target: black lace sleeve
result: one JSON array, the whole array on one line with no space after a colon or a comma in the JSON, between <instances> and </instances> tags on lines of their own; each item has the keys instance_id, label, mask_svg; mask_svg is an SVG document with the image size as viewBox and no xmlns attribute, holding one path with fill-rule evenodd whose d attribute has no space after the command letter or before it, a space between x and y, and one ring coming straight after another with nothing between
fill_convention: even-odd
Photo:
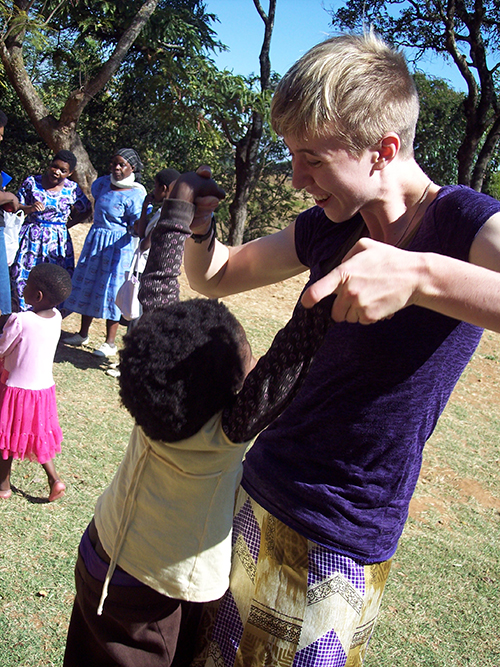
<instances>
[{"instance_id":1,"label":"black lace sleeve","mask_svg":"<svg viewBox=\"0 0 500 667\"><path fill-rule=\"evenodd\" d=\"M292 318L284 328L279 331L267 353L258 362L246 379L243 387L232 407L225 410L222 417L222 427L229 439L234 443L244 442L251 439L272 422L291 402L297 393L308 370L314 355L321 345L332 320L330 315L334 296L328 296L311 309L305 309L299 302L295 308Z\"/></svg>"},{"instance_id":2,"label":"black lace sleeve","mask_svg":"<svg viewBox=\"0 0 500 667\"><path fill-rule=\"evenodd\" d=\"M174 200L166 201L163 210L164 218L159 220L152 234L150 250L146 266L141 278L141 284L139 294L139 299L143 307L143 311L147 312L179 301L179 287L178 278L181 269L184 252L185 241L191 234L189 226L193 218L195 206L182 200Z\"/></svg>"}]
</instances>

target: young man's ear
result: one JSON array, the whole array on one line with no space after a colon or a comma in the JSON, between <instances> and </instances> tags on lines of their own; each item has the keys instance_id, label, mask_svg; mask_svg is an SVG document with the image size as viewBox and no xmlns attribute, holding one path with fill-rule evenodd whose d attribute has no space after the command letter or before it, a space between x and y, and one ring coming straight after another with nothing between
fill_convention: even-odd
<instances>
[{"instance_id":1,"label":"young man's ear","mask_svg":"<svg viewBox=\"0 0 500 667\"><path fill-rule=\"evenodd\" d=\"M374 156L373 160L375 169L383 169L398 155L401 144L399 136L394 133L389 133L384 136L374 150Z\"/></svg>"}]
</instances>

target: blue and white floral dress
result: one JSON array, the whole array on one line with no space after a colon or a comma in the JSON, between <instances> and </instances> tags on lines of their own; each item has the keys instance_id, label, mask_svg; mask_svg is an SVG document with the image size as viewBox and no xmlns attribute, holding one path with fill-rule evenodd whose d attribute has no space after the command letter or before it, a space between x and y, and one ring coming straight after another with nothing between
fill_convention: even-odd
<instances>
[{"instance_id":1,"label":"blue and white floral dress","mask_svg":"<svg viewBox=\"0 0 500 667\"><path fill-rule=\"evenodd\" d=\"M139 184L132 188L111 189L110 175L106 175L98 178L92 185L92 194L95 198L94 221L85 241L73 278L73 291L63 306L68 310L92 317L120 321L121 313L115 303L117 291L124 281L126 272L129 268L138 239L133 237L130 233L136 220L140 217L143 201L147 191Z\"/></svg>"},{"instance_id":2,"label":"blue and white floral dress","mask_svg":"<svg viewBox=\"0 0 500 667\"><path fill-rule=\"evenodd\" d=\"M67 228L67 222L73 207L78 211L92 212L90 202L76 182L65 178L61 191L49 191L43 188L41 175L27 177L21 186L17 195L20 203L24 205L31 205L37 200L45 205L44 211L35 211L27 216L19 234L19 249L10 270L12 280L19 298L20 309L24 311L30 308L24 301L22 294L30 271L36 265L44 262L61 265L72 275L74 268L74 253L72 241Z\"/></svg>"}]
</instances>

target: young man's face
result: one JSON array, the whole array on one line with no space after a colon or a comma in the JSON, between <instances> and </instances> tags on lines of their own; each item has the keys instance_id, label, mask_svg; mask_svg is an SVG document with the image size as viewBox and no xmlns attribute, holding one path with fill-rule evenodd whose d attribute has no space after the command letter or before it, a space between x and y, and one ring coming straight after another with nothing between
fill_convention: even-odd
<instances>
[{"instance_id":1,"label":"young man's face","mask_svg":"<svg viewBox=\"0 0 500 667\"><path fill-rule=\"evenodd\" d=\"M335 222L342 222L349 219L371 202L375 194L373 178L374 151L367 149L357 158L348 153L337 140L330 138L315 137L308 139L300 140L284 136L284 139L291 153L293 170L292 184L294 188L306 190L314 199L316 204L323 208L328 218Z\"/></svg>"},{"instance_id":2,"label":"young man's face","mask_svg":"<svg viewBox=\"0 0 500 667\"><path fill-rule=\"evenodd\" d=\"M5 128L1 126L0 127L0 142L3 141L4 135L4 130Z\"/></svg>"}]
</instances>

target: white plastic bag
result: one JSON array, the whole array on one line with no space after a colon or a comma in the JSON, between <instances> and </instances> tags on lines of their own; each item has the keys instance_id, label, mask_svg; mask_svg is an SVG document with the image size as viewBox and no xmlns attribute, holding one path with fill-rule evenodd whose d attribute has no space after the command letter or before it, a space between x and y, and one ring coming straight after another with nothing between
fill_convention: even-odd
<instances>
[{"instance_id":1,"label":"white plastic bag","mask_svg":"<svg viewBox=\"0 0 500 667\"><path fill-rule=\"evenodd\" d=\"M141 255L140 247L138 246L134 254L129 271L125 273L125 281L121 286L118 291L115 299L115 303L122 313L123 317L128 321L136 319L142 314L142 307L139 301L138 296L140 285L140 275L138 275L138 266Z\"/></svg>"},{"instance_id":2,"label":"white plastic bag","mask_svg":"<svg viewBox=\"0 0 500 667\"><path fill-rule=\"evenodd\" d=\"M19 246L19 231L24 221L25 216L24 211L20 210L16 212L18 213L3 211L4 225L5 225L4 232L7 260L9 267L14 262Z\"/></svg>"}]
</instances>

